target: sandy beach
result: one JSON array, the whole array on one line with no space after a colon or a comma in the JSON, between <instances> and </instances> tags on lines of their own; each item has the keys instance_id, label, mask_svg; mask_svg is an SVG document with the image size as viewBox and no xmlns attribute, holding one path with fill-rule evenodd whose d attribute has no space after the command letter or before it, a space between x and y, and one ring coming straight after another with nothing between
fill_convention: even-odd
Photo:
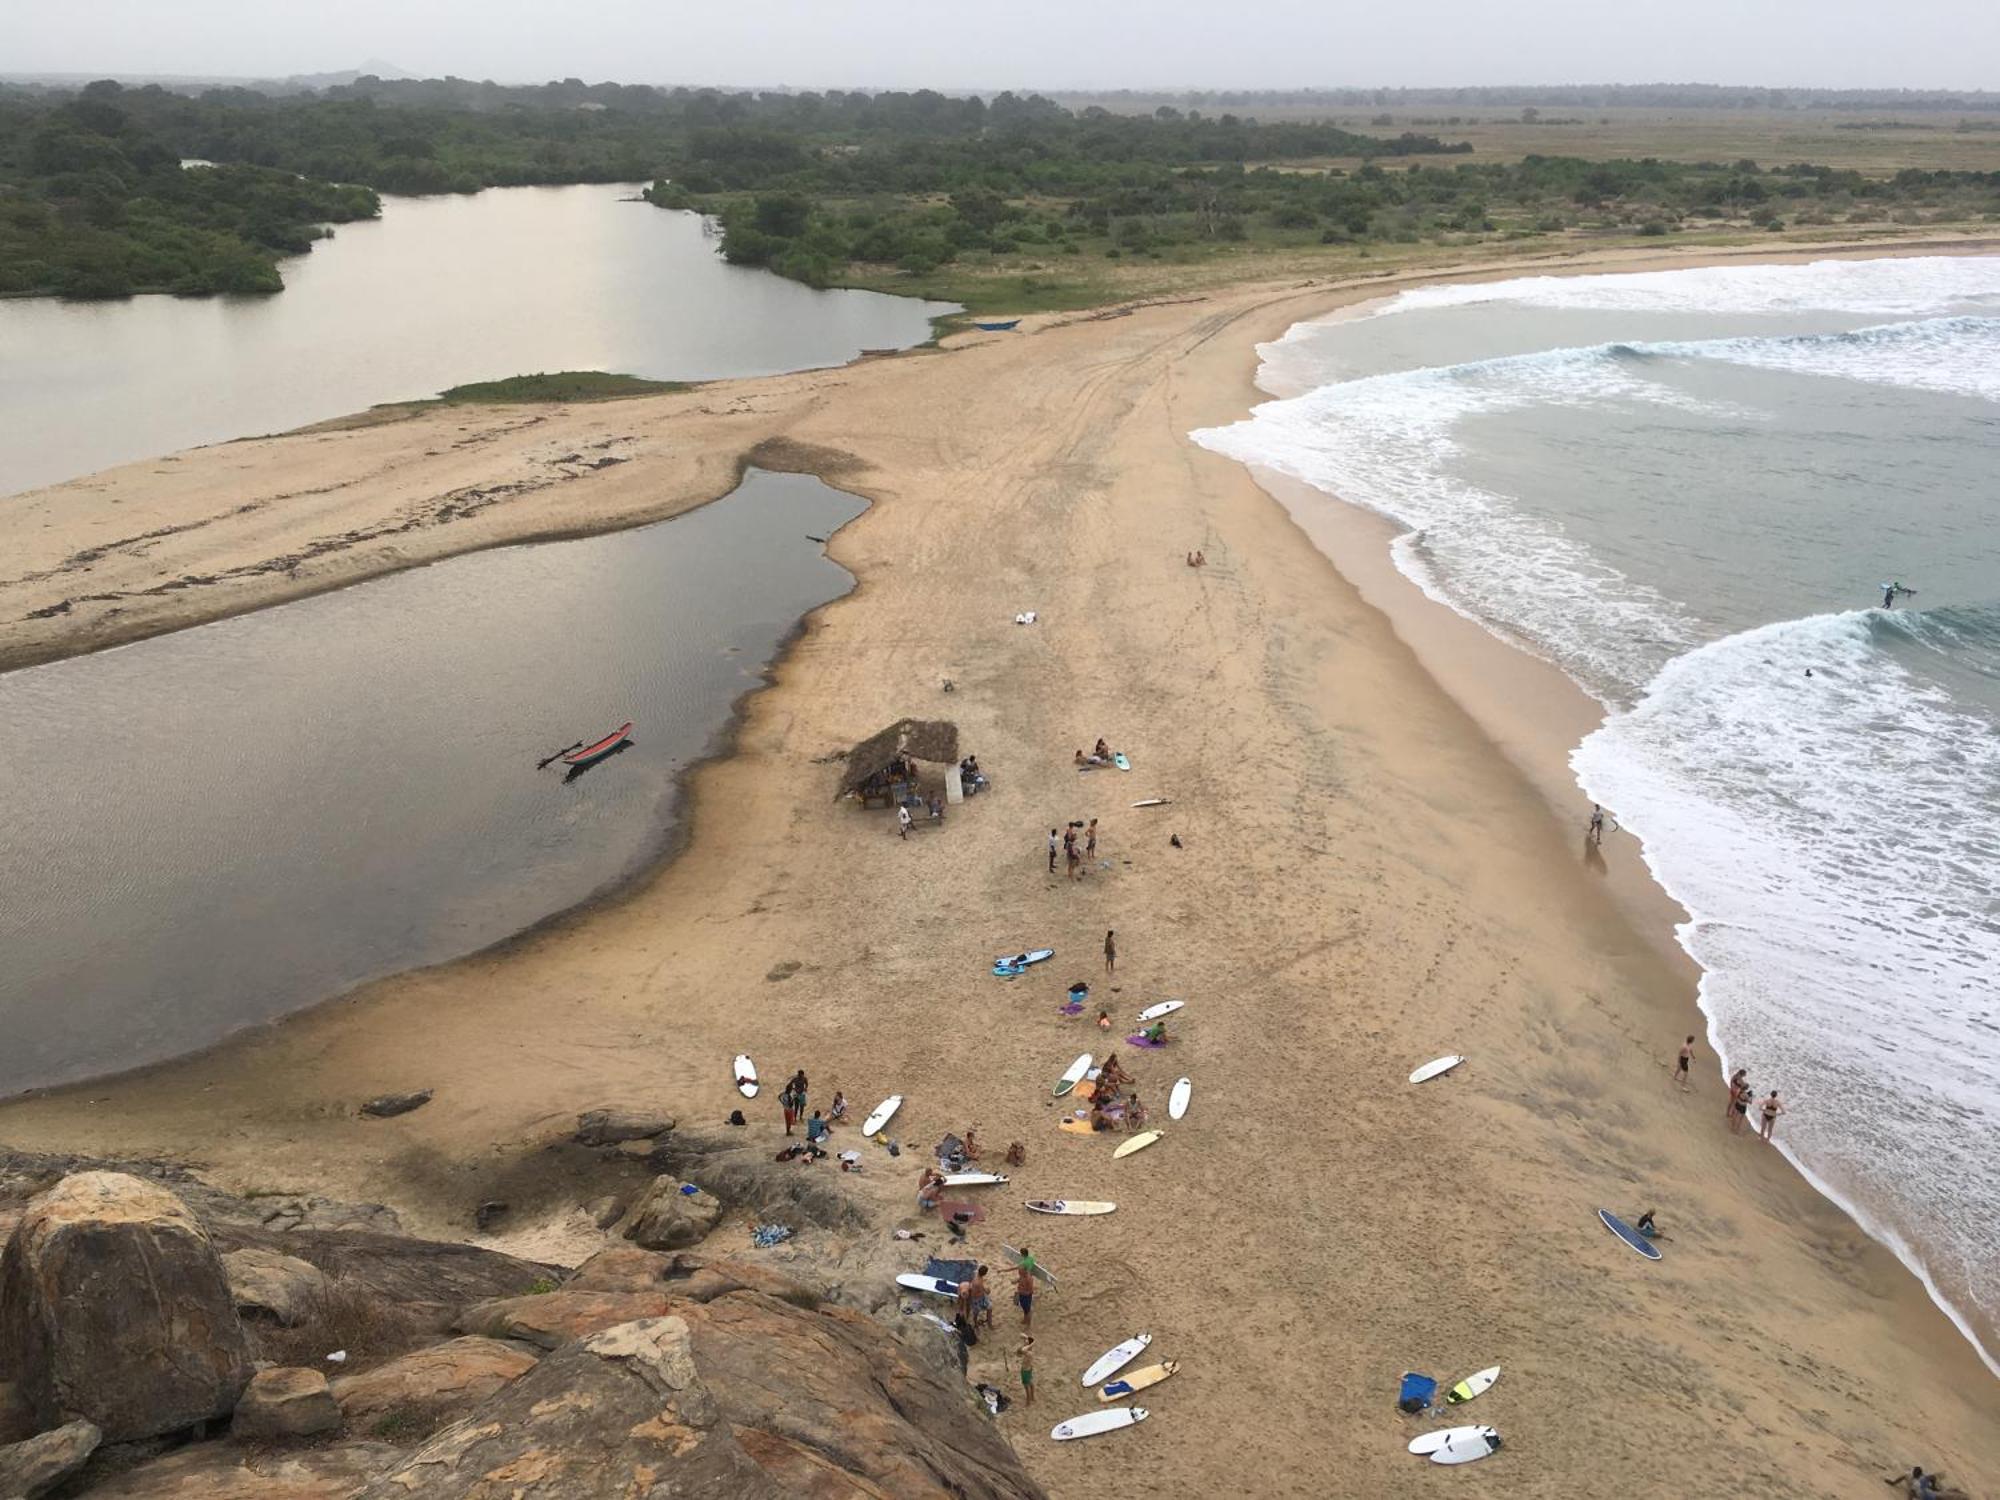
<instances>
[{"instance_id":1,"label":"sandy beach","mask_svg":"<svg viewBox=\"0 0 2000 1500\"><path fill-rule=\"evenodd\" d=\"M771 1079L807 1067L818 1098L905 1095L902 1137L926 1144L950 1129L1029 1149L973 1246L1029 1243L1062 1280L1037 1312L1040 1404L1000 1419L1050 1494L1240 1494L1370 1494L1447 1481L1402 1452L1416 1427L1392 1406L1405 1369L1453 1380L1497 1362L1506 1374L1467 1415L1501 1429L1507 1449L1477 1469L1480 1495L1866 1495L1915 1461L1980 1494L2000 1481L2000 1387L1912 1275L1758 1142L1728 1135L1712 1057L1684 1097L1669 1076L1680 1037L1701 1029L1689 966L1618 885L1644 885L1630 841L1606 841L1607 881L1527 771L1533 734L1502 748L1508 680L1475 719L1424 667L1446 644L1407 641L1242 467L1185 440L1254 404L1255 345L1295 323L1426 278L1256 287L1122 312L1030 318L1018 335L958 335L945 350L573 409L439 408L182 453L1 502L0 667L43 661L243 611L473 548L634 524L714 499L746 463L810 470L874 503L830 545L861 586L817 614L743 716L735 753L700 769L684 852L633 890L481 956L386 981L178 1064L0 1106L0 1139L21 1147L184 1157L237 1189L305 1188L396 1204L414 1227L456 1235L511 1160L605 1100L654 1101L695 1122L728 1113L730 1055L748 1050ZM1166 995L1188 1000L1172 1048L1129 1061L1156 1116L1175 1077L1194 1078L1191 1114L1135 1159L1057 1132L1048 1084L1099 1032L1054 1010L1078 977L1122 1020ZM953 719L994 787L902 842L889 814L835 801L836 753L902 715ZM1181 1367L1139 1432L1057 1446L1048 1426L1095 1403L1076 1376L1103 1349L1142 1329ZM1100 817L1104 865L1076 883L1046 873L1048 828ZM1646 1265L1598 1226L1595 1210L1658 1207L1669 1256ZM1659 268L1696 257L1608 252L1459 273ZM1117 1200L1108 1219L1037 1220L1018 1205L1041 1195ZM360 1099L423 1086L436 1102L393 1122L357 1119ZM1076 774L1069 757L1101 735L1132 756L1134 771ZM987 976L993 956L1042 944L1057 958L1011 984ZM1470 1058L1451 1078L1411 1090L1409 1069L1446 1051ZM871 1165L885 1203L915 1184L909 1157ZM1003 1384L1011 1308L972 1371ZM1103 975L1104 931L1118 931L1118 974ZM770 1091L752 1124L779 1134Z\"/></svg>"}]
</instances>

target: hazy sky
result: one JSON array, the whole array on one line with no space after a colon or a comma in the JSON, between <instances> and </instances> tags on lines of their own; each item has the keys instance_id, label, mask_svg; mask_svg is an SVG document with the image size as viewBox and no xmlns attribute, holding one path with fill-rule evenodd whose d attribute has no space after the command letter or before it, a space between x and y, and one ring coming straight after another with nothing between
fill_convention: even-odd
<instances>
[{"instance_id":1,"label":"hazy sky","mask_svg":"<svg viewBox=\"0 0 2000 1500\"><path fill-rule=\"evenodd\" d=\"M415 74L536 81L563 76L654 83L943 88L1267 87L1686 81L1829 86L2000 88L2000 4L1993 0L1300 0L652 0L0 0L0 72L283 74L343 70L374 58Z\"/></svg>"}]
</instances>

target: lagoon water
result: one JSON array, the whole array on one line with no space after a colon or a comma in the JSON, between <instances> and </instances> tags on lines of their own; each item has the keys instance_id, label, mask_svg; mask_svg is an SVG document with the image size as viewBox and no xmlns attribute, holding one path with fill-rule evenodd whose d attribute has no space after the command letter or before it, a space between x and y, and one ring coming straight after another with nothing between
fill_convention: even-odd
<instances>
[{"instance_id":1,"label":"lagoon water","mask_svg":"<svg viewBox=\"0 0 2000 1500\"><path fill-rule=\"evenodd\" d=\"M716 748L731 711L805 612L848 591L853 579L813 542L854 518L862 503L809 477L752 472L730 497L671 521L603 537L482 552L82 658L0 676L0 1095L167 1058L328 997L371 978L467 953L509 936L645 868L670 836L683 768ZM596 738L632 719L632 745L572 779L535 762L561 747Z\"/></svg>"},{"instance_id":2,"label":"lagoon water","mask_svg":"<svg viewBox=\"0 0 2000 1500\"><path fill-rule=\"evenodd\" d=\"M1293 477L1397 522L1396 564L1433 598L1562 669L1606 708L1605 724L1574 750L1579 814L1600 800L1641 840L1652 872L1692 915L1677 936L1704 971L1699 996L1723 1067L1744 1066L1759 1094L1777 1087L1794 1112L1778 1122L1779 1147L1915 1269L1990 1358L2000 1347L2000 497L2000 258L1934 257L1511 281L1421 289L1265 345L1260 384L1279 397L1237 425L1196 435L1211 448ZM1883 584L1900 581L1920 591L1882 609Z\"/></svg>"},{"instance_id":3,"label":"lagoon water","mask_svg":"<svg viewBox=\"0 0 2000 1500\"><path fill-rule=\"evenodd\" d=\"M385 198L380 220L339 226L334 238L282 263L286 289L275 296L192 299L150 296L107 302L0 299L0 496L191 446L280 431L389 402L427 397L453 385L543 371L604 370L661 379L721 378L841 364L868 348L908 347L930 337L930 318L952 307L856 290L820 291L723 261L702 217L631 200L635 185L495 189L469 196Z\"/></svg>"}]
</instances>

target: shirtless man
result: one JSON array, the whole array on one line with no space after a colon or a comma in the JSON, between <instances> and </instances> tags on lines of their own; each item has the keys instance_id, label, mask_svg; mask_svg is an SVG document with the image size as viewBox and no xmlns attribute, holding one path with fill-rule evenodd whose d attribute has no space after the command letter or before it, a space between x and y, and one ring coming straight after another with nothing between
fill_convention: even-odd
<instances>
[{"instance_id":1,"label":"shirtless man","mask_svg":"<svg viewBox=\"0 0 2000 1500\"><path fill-rule=\"evenodd\" d=\"M1676 1071L1676 1082L1681 1091L1686 1092L1691 1089L1691 1064L1695 1049L1696 1037L1689 1034L1679 1052Z\"/></svg>"},{"instance_id":2,"label":"shirtless man","mask_svg":"<svg viewBox=\"0 0 2000 1500\"><path fill-rule=\"evenodd\" d=\"M1031 1263L1025 1256L1017 1269L1015 1298L1022 1315L1022 1325L1024 1332L1031 1327L1033 1302L1037 1284L1031 1268Z\"/></svg>"},{"instance_id":3,"label":"shirtless man","mask_svg":"<svg viewBox=\"0 0 2000 1500\"><path fill-rule=\"evenodd\" d=\"M993 1323L988 1267L981 1264L973 1280L967 1284L969 1320L990 1329Z\"/></svg>"},{"instance_id":4,"label":"shirtless man","mask_svg":"<svg viewBox=\"0 0 2000 1500\"><path fill-rule=\"evenodd\" d=\"M1034 1372L1032 1351L1034 1340L1031 1335L1024 1335L1016 1351L1020 1379L1023 1389L1023 1406L1030 1409L1035 1403ZM1024 1305L1031 1300L1031 1295L1022 1299Z\"/></svg>"}]
</instances>

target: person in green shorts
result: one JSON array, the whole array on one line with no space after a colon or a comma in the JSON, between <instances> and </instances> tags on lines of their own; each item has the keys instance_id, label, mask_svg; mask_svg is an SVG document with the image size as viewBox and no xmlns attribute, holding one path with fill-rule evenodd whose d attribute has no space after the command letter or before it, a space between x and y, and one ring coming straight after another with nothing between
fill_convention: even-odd
<instances>
[{"instance_id":1,"label":"person in green shorts","mask_svg":"<svg viewBox=\"0 0 2000 1500\"><path fill-rule=\"evenodd\" d=\"M1019 1367L1020 1378L1023 1389L1023 1407L1031 1407L1035 1404L1034 1375L1032 1349L1035 1340L1029 1335L1024 1335L1016 1351Z\"/></svg>"}]
</instances>

